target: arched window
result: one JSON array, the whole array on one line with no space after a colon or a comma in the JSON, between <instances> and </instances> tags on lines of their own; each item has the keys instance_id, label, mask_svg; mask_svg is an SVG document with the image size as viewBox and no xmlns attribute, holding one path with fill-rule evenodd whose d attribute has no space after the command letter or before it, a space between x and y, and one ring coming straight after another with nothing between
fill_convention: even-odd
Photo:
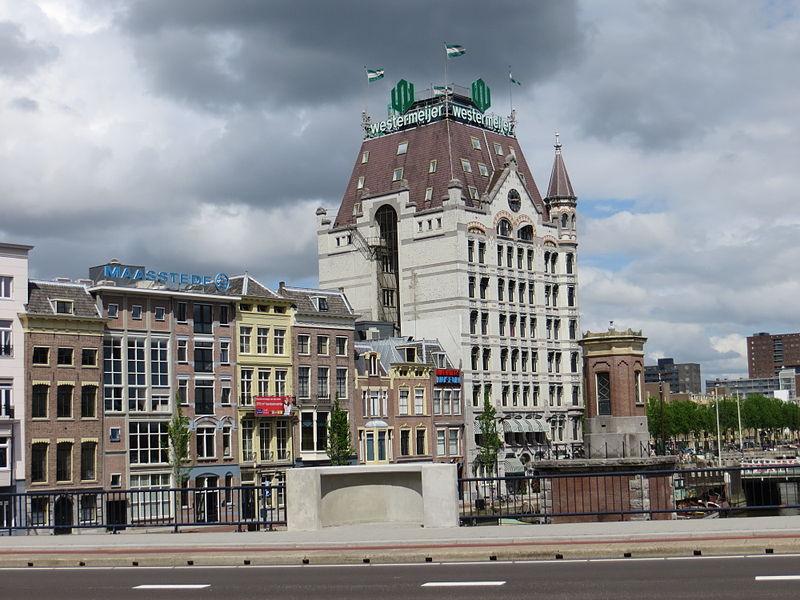
<instances>
[{"instance_id":1,"label":"arched window","mask_svg":"<svg viewBox=\"0 0 800 600\"><path fill-rule=\"evenodd\" d=\"M522 241L526 241L530 242L533 241L533 227L530 225L525 225L519 229L518 234L518 239Z\"/></svg>"},{"instance_id":2,"label":"arched window","mask_svg":"<svg viewBox=\"0 0 800 600\"><path fill-rule=\"evenodd\" d=\"M551 263L550 273L552 274L556 274L557 272L557 267L558 253L554 252L553 252L550 257Z\"/></svg>"},{"instance_id":3,"label":"arched window","mask_svg":"<svg viewBox=\"0 0 800 600\"><path fill-rule=\"evenodd\" d=\"M544 253L544 265L545 273L549 273L550 260L550 256L551 252L547 251L545 252Z\"/></svg>"},{"instance_id":4,"label":"arched window","mask_svg":"<svg viewBox=\"0 0 800 600\"><path fill-rule=\"evenodd\" d=\"M502 219L498 222L497 229L497 235L501 237L510 238L512 233L512 229L511 224L507 219Z\"/></svg>"},{"instance_id":5,"label":"arched window","mask_svg":"<svg viewBox=\"0 0 800 600\"><path fill-rule=\"evenodd\" d=\"M566 254L566 273L569 274L573 274L574 255L572 254Z\"/></svg>"},{"instance_id":6,"label":"arched window","mask_svg":"<svg viewBox=\"0 0 800 600\"><path fill-rule=\"evenodd\" d=\"M576 226L576 217L574 213L571 218L571 228L574 230Z\"/></svg>"},{"instance_id":7,"label":"arched window","mask_svg":"<svg viewBox=\"0 0 800 600\"><path fill-rule=\"evenodd\" d=\"M569 219L568 215L564 212L561 217L561 227L565 229L568 227L568 223Z\"/></svg>"},{"instance_id":8,"label":"arched window","mask_svg":"<svg viewBox=\"0 0 800 600\"><path fill-rule=\"evenodd\" d=\"M479 348L477 346L473 346L471 352L471 367L473 371L478 370L479 352Z\"/></svg>"}]
</instances>

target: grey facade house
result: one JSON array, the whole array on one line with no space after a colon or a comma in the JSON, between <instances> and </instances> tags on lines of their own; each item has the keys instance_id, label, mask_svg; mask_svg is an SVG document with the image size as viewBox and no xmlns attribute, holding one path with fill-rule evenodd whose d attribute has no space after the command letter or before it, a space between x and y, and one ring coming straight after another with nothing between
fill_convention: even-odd
<instances>
[{"instance_id":1,"label":"grey facade house","mask_svg":"<svg viewBox=\"0 0 800 600\"><path fill-rule=\"evenodd\" d=\"M670 389L673 393L684 393L697 394L701 393L701 376L700 365L697 363L675 363L673 358L662 358L657 360L657 365L645 366L645 383L658 383L660 382L669 383Z\"/></svg>"}]
</instances>

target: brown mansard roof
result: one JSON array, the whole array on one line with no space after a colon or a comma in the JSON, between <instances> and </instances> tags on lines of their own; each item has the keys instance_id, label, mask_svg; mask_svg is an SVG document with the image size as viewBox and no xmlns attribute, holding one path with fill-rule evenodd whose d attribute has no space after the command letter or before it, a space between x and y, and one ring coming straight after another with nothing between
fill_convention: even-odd
<instances>
[{"instance_id":1,"label":"brown mansard roof","mask_svg":"<svg viewBox=\"0 0 800 600\"><path fill-rule=\"evenodd\" d=\"M546 212L541 196L517 139L452 120L441 120L436 122L376 138L364 140L358 155L335 221L335 227L354 225L353 206L361 198L388 194L400 189L400 182L392 182L393 170L400 167L404 168L403 178L408 182L410 200L416 203L418 211L440 207L452 176L463 184L462 195L470 203L468 186L474 186L482 196L496 180L512 150L516 157L519 173L523 176L529 193L538 209ZM462 158L469 160L473 172L465 174L461 162ZM398 144L408 141L407 153L397 156ZM488 177L480 175L478 163L485 164L489 173ZM427 187L433 187L431 202L424 202ZM437 172L429 173L429 163L437 159ZM475 137L480 141L481 149L472 148L471 137ZM359 176L365 176L364 189L357 190ZM495 152L494 143L501 144L503 154L499 155ZM361 164L364 151L370 152L367 164ZM452 165L448 149L448 123L452 158Z\"/></svg>"},{"instance_id":2,"label":"brown mansard roof","mask_svg":"<svg viewBox=\"0 0 800 600\"><path fill-rule=\"evenodd\" d=\"M26 307L26 313L33 315L50 316L59 314L55 312L55 300L67 300L73 302L73 315L58 315L62 316L70 316L82 318L101 318L93 298L83 284L37 281L30 281L28 285L29 291L29 298Z\"/></svg>"}]
</instances>

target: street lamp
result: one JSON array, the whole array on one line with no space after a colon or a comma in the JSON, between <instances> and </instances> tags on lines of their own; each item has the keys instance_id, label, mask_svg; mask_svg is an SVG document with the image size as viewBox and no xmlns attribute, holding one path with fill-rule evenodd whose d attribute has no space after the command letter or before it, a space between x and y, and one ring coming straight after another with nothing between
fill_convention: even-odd
<instances>
[{"instance_id":1,"label":"street lamp","mask_svg":"<svg viewBox=\"0 0 800 600\"><path fill-rule=\"evenodd\" d=\"M740 404L740 396L738 388L737 387L736 391L737 412L739 435L739 448L742 453L744 449L743 445L742 432L742 426Z\"/></svg>"},{"instance_id":2,"label":"street lamp","mask_svg":"<svg viewBox=\"0 0 800 600\"><path fill-rule=\"evenodd\" d=\"M716 400L715 404L716 408L716 415L717 437L717 446L718 460L719 466L722 466L721 434L720 426L719 405L719 387L717 384L715 391Z\"/></svg>"}]
</instances>

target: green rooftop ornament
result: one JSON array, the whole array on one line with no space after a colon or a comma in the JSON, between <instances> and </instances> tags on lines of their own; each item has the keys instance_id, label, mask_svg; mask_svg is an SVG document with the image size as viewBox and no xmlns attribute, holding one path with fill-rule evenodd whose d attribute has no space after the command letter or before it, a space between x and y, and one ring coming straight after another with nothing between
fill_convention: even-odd
<instances>
[{"instance_id":1,"label":"green rooftop ornament","mask_svg":"<svg viewBox=\"0 0 800 600\"><path fill-rule=\"evenodd\" d=\"M472 83L471 88L472 101L478 110L483 113L491 106L491 94L490 89L480 77Z\"/></svg>"},{"instance_id":2,"label":"green rooftop ornament","mask_svg":"<svg viewBox=\"0 0 800 600\"><path fill-rule=\"evenodd\" d=\"M391 106L394 111L399 114L405 113L411 106L414 102L414 96L415 92L414 88L414 84L403 79L401 79L391 91Z\"/></svg>"}]
</instances>

